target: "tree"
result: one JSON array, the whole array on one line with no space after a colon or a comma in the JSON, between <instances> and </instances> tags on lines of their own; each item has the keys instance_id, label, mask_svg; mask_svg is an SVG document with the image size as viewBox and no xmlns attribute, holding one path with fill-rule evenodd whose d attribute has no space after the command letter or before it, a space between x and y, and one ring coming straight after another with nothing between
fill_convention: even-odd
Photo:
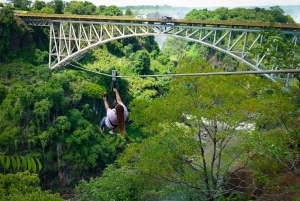
<instances>
[{"instance_id":1,"label":"tree","mask_svg":"<svg viewBox=\"0 0 300 201\"><path fill-rule=\"evenodd\" d=\"M284 11L281 7L277 5L278 6L271 6L270 9L272 12L277 12L281 14L284 14Z\"/></svg>"},{"instance_id":2,"label":"tree","mask_svg":"<svg viewBox=\"0 0 300 201\"><path fill-rule=\"evenodd\" d=\"M97 84L92 83L88 82L83 82L82 91L81 91L83 95L84 95L90 98L97 100L97 99L101 99L103 94L106 90L104 87Z\"/></svg>"},{"instance_id":3,"label":"tree","mask_svg":"<svg viewBox=\"0 0 300 201\"><path fill-rule=\"evenodd\" d=\"M243 136L244 140L241 142L241 146L246 150L244 158L247 165L254 173L259 184L264 186L265 192L263 200L274 199L276 195L281 200L286 200L292 197L297 200L296 196L300 196L298 189L300 187L298 182L300 177L299 161L300 149L300 118L299 89L294 89L288 92L281 90L281 85L267 90L260 90L255 93L260 104L257 105L257 122L256 130Z\"/></svg>"},{"instance_id":4,"label":"tree","mask_svg":"<svg viewBox=\"0 0 300 201\"><path fill-rule=\"evenodd\" d=\"M32 9L35 10L40 10L45 7L46 7L46 5L45 1L36 0L33 4Z\"/></svg>"},{"instance_id":5,"label":"tree","mask_svg":"<svg viewBox=\"0 0 300 201\"><path fill-rule=\"evenodd\" d=\"M206 9L199 10L199 11L195 9L193 9L193 10L188 13L187 12L186 18L189 19L207 19L209 17L208 14L209 11Z\"/></svg>"},{"instance_id":6,"label":"tree","mask_svg":"<svg viewBox=\"0 0 300 201\"><path fill-rule=\"evenodd\" d=\"M0 51L2 52L6 52L6 54L1 54L0 57L0 61L8 61L11 59L12 55L12 53L9 41L10 41L11 34L10 33L11 26L15 23L14 19L14 15L13 8L9 6L6 6L0 9L0 26L4 28L0 29L0 33L2 36L0 42Z\"/></svg>"},{"instance_id":7,"label":"tree","mask_svg":"<svg viewBox=\"0 0 300 201\"><path fill-rule=\"evenodd\" d=\"M16 9L20 9L22 5L22 0L9 0L8 2L12 5L14 5L12 6Z\"/></svg>"},{"instance_id":8,"label":"tree","mask_svg":"<svg viewBox=\"0 0 300 201\"><path fill-rule=\"evenodd\" d=\"M81 2L83 1L72 1L67 3L65 9L65 13L87 15L91 15L96 13L96 6L92 3L87 1Z\"/></svg>"},{"instance_id":9,"label":"tree","mask_svg":"<svg viewBox=\"0 0 300 201\"><path fill-rule=\"evenodd\" d=\"M26 10L28 9L32 2L33 1L27 0L9 0L7 1L13 5L15 9L19 9Z\"/></svg>"},{"instance_id":10,"label":"tree","mask_svg":"<svg viewBox=\"0 0 300 201\"><path fill-rule=\"evenodd\" d=\"M129 58L130 55L133 54L133 46L130 44L129 44L125 46L123 52L126 57Z\"/></svg>"},{"instance_id":11,"label":"tree","mask_svg":"<svg viewBox=\"0 0 300 201\"><path fill-rule=\"evenodd\" d=\"M137 191L138 187L134 181L134 179L130 173L129 175L125 168L118 169L113 165L109 165L105 170L102 176L94 179L93 178L88 182L82 180L76 188L76 198L78 201L91 200L139 200Z\"/></svg>"},{"instance_id":12,"label":"tree","mask_svg":"<svg viewBox=\"0 0 300 201\"><path fill-rule=\"evenodd\" d=\"M85 14L90 15L91 15L95 14L96 10L96 7L93 3L85 1L84 4L85 10Z\"/></svg>"},{"instance_id":13,"label":"tree","mask_svg":"<svg viewBox=\"0 0 300 201\"><path fill-rule=\"evenodd\" d=\"M104 15L107 16L122 16L123 14L122 10L118 7L114 5L110 5L112 6L107 6L104 12Z\"/></svg>"},{"instance_id":14,"label":"tree","mask_svg":"<svg viewBox=\"0 0 300 201\"><path fill-rule=\"evenodd\" d=\"M138 74L143 74L141 75L149 74L150 68L150 57L147 51L143 50L140 50L135 53L134 60L133 70Z\"/></svg>"},{"instance_id":15,"label":"tree","mask_svg":"<svg viewBox=\"0 0 300 201\"><path fill-rule=\"evenodd\" d=\"M228 18L229 11L228 8L222 7L220 7L215 10L213 11L216 13L214 18L218 20L227 20Z\"/></svg>"},{"instance_id":16,"label":"tree","mask_svg":"<svg viewBox=\"0 0 300 201\"><path fill-rule=\"evenodd\" d=\"M30 7L32 3L32 1L28 0L22 0L22 4L21 9L24 10L28 10Z\"/></svg>"},{"instance_id":17,"label":"tree","mask_svg":"<svg viewBox=\"0 0 300 201\"><path fill-rule=\"evenodd\" d=\"M51 6L51 8L53 8L55 14L62 14L64 9L64 4L62 0L54 0L50 2Z\"/></svg>"},{"instance_id":18,"label":"tree","mask_svg":"<svg viewBox=\"0 0 300 201\"><path fill-rule=\"evenodd\" d=\"M290 16L284 14L282 8L276 6L271 9L259 8L250 9L242 8L236 8L230 9L223 7L218 8L214 10L209 10L205 9L199 10L194 9L187 13L185 18L190 19L201 19L214 20L218 19L234 21L253 22L269 22L270 24L278 22L287 23L295 23ZM178 39L172 39L172 37L168 37L164 44L163 52L171 54L170 56L180 59L188 55L193 55L193 57L197 56L195 51L192 50L191 44L192 42L187 43L186 41L182 41ZM233 59L226 58L226 60L223 59L225 54L218 56L217 60L222 59L222 62L214 62L215 66L223 70L225 66L229 66L230 70L235 69L236 66L231 65L235 62ZM201 45L201 54L198 54L198 56L202 56L207 55L211 58L215 56L215 51L208 47L203 45ZM248 38L248 41L254 41L253 35ZM258 56L254 56L252 60L256 60ZM238 43L237 46L243 45ZM290 37L288 41L292 41ZM287 42L286 38L283 42ZM293 55L297 55L297 52ZM206 54L202 54L203 51ZM216 59L209 59L212 60Z\"/></svg>"},{"instance_id":19,"label":"tree","mask_svg":"<svg viewBox=\"0 0 300 201\"><path fill-rule=\"evenodd\" d=\"M171 82L170 90L165 97L157 98L152 101L138 100L130 103L131 113L130 117L134 125L140 127L148 137L140 144L131 144L119 160L119 165L131 167L141 177L145 176L154 178L166 184L165 189L174 190L168 196L174 199L179 197L183 200L213 200L221 197L227 193L235 193L227 191L225 185L227 181L229 172L234 172L241 151L239 147L234 146L235 141L240 139L238 128L244 124L252 122L249 114L255 110L254 100L250 96L252 86L256 86L259 78L252 76L230 77L224 76L190 77L175 77ZM187 61L180 65L177 73L207 72L212 70L208 64Z\"/></svg>"},{"instance_id":20,"label":"tree","mask_svg":"<svg viewBox=\"0 0 300 201\"><path fill-rule=\"evenodd\" d=\"M99 13L100 14L102 15L103 13L103 16L106 9L106 6L105 5L101 5L98 7Z\"/></svg>"},{"instance_id":21,"label":"tree","mask_svg":"<svg viewBox=\"0 0 300 201\"><path fill-rule=\"evenodd\" d=\"M52 195L50 191L42 191L40 187L38 186L39 182L39 179L37 174L31 174L28 172L19 172L15 174L8 174L6 175L0 174L0 200L22 201L31 200L47 200L60 201L64 200L60 198L59 194L53 194Z\"/></svg>"},{"instance_id":22,"label":"tree","mask_svg":"<svg viewBox=\"0 0 300 201\"><path fill-rule=\"evenodd\" d=\"M7 94L7 91L5 87L6 86L0 85L0 106L2 102L5 98Z\"/></svg>"},{"instance_id":23,"label":"tree","mask_svg":"<svg viewBox=\"0 0 300 201\"><path fill-rule=\"evenodd\" d=\"M279 31L268 30L262 32L265 39L263 44L254 48L249 51L252 55L255 55L260 57L265 56L264 62L265 66L269 69L296 69L300 67L300 64L298 56L300 53L300 45L295 43L291 38L286 38L283 32ZM300 83L300 78L298 74L294 74L294 76Z\"/></svg>"},{"instance_id":24,"label":"tree","mask_svg":"<svg viewBox=\"0 0 300 201\"><path fill-rule=\"evenodd\" d=\"M54 14L56 12L51 8L47 7L43 7L39 12L40 13L50 14Z\"/></svg>"},{"instance_id":25,"label":"tree","mask_svg":"<svg viewBox=\"0 0 300 201\"><path fill-rule=\"evenodd\" d=\"M125 15L126 16L134 16L134 15L131 9L129 7L127 10L126 8Z\"/></svg>"},{"instance_id":26,"label":"tree","mask_svg":"<svg viewBox=\"0 0 300 201\"><path fill-rule=\"evenodd\" d=\"M277 88L274 87L271 92L264 90L256 93L257 99L263 100L257 108L260 115L257 118L257 130L250 135L246 136L247 144L243 144L247 149L254 150L251 154L255 154L269 160L274 161L300 178L299 161L299 157L300 151L299 147L300 143L300 136L299 117L300 115L299 110L300 106L299 101L299 89L294 89L294 91L288 91L282 92L279 84Z\"/></svg>"}]
</instances>

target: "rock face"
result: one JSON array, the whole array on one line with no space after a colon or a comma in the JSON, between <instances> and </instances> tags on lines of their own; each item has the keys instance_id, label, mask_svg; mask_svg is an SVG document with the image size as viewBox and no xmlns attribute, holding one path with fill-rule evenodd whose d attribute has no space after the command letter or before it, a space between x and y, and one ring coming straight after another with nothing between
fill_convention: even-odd
<instances>
[{"instance_id":1,"label":"rock face","mask_svg":"<svg viewBox=\"0 0 300 201\"><path fill-rule=\"evenodd\" d=\"M31 40L30 42L30 36L26 33L22 35L20 35L20 34L13 31L11 33L10 48L13 50L18 50L22 48L28 48L30 44Z\"/></svg>"},{"instance_id":2,"label":"rock face","mask_svg":"<svg viewBox=\"0 0 300 201\"><path fill-rule=\"evenodd\" d=\"M58 179L59 185L60 187L64 187L70 185L71 181L72 181L72 177L71 172L67 167L67 166L64 165L64 161L62 159L62 148L60 143L57 143L57 147L56 145L57 150L57 154L58 172Z\"/></svg>"}]
</instances>

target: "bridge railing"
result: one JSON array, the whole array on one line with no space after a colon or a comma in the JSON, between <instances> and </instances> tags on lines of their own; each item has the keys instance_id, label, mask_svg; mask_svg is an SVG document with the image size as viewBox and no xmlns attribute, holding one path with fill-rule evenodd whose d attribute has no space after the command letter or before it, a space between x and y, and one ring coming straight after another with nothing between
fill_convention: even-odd
<instances>
[{"instance_id":1,"label":"bridge railing","mask_svg":"<svg viewBox=\"0 0 300 201\"><path fill-rule=\"evenodd\" d=\"M139 22L143 22L156 23L154 22L162 23L164 19L160 18L136 18L129 16L111 16L89 15L85 15L63 14L52 14L30 13L16 13L15 16L21 18L34 18L54 20L57 19L68 19L93 21L97 20L102 21L112 21ZM300 24L294 23L277 23L255 22L232 21L228 20L203 20L199 19L195 20L189 19L171 19L170 23L171 22L177 25L183 24L190 25L200 25L229 26L240 26L249 28L249 27L272 28L272 27L282 29L287 29L300 30Z\"/></svg>"},{"instance_id":2,"label":"bridge railing","mask_svg":"<svg viewBox=\"0 0 300 201\"><path fill-rule=\"evenodd\" d=\"M300 30L300 24L294 23L290 24L284 23L276 23L256 22L244 22L240 21L224 20L201 20L181 19L173 19L172 21L175 23L181 23L192 24L211 25L217 25L217 26L221 25L234 26L253 27L257 27L266 28L270 27L288 29L296 29Z\"/></svg>"},{"instance_id":3,"label":"bridge railing","mask_svg":"<svg viewBox=\"0 0 300 201\"><path fill-rule=\"evenodd\" d=\"M16 14L14 15L20 18L31 18L50 19L70 19L83 20L81 19L88 20L108 20L125 21L129 21L146 22L150 21L155 22L160 22L161 20L161 18L141 18L143 19L136 18L129 16L110 16L90 15L84 15L64 14L50 14L30 13L25 13L27 14L21 13L23 14Z\"/></svg>"}]
</instances>

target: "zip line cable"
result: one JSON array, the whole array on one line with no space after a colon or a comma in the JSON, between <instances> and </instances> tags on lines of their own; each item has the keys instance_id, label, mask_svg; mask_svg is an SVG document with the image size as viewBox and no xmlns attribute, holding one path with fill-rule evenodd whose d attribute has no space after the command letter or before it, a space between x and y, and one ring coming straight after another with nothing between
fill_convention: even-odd
<instances>
[{"instance_id":1,"label":"zip line cable","mask_svg":"<svg viewBox=\"0 0 300 201\"><path fill-rule=\"evenodd\" d=\"M128 76L115 76L121 78L142 77L161 77L180 76L205 76L224 75L233 75L252 74L267 74L286 73L300 73L300 69L289 69L285 70L270 70L252 71L247 71L229 72L217 72L199 73L195 73L177 74L170 74L146 75Z\"/></svg>"},{"instance_id":2,"label":"zip line cable","mask_svg":"<svg viewBox=\"0 0 300 201\"><path fill-rule=\"evenodd\" d=\"M246 71L226 72L216 72L200 73L196 73L176 74L166 74L146 75L138 75L126 76L118 75L114 77L121 78L125 78L144 77L165 77L184 76L206 76L225 75L234 75L253 74L267 74L294 73L300 73L300 69L286 69L284 70L268 70L250 71ZM113 76L108 74L95 71L84 68L71 64L68 65L70 65L76 68L77 68L94 73L95 73L106 76L113 77Z\"/></svg>"},{"instance_id":3,"label":"zip line cable","mask_svg":"<svg viewBox=\"0 0 300 201\"><path fill-rule=\"evenodd\" d=\"M87 71L94 73L95 73L106 76L112 77L113 76L105 73L103 73L96 71L91 70L77 66L72 64L67 64L72 66L73 66L73 67Z\"/></svg>"}]
</instances>

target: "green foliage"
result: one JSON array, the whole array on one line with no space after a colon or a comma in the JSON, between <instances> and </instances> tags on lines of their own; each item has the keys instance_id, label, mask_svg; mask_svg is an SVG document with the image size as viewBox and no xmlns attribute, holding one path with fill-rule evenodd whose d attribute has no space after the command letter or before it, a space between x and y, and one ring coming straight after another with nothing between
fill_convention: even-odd
<instances>
[{"instance_id":1,"label":"green foliage","mask_svg":"<svg viewBox=\"0 0 300 201\"><path fill-rule=\"evenodd\" d=\"M164 43L162 52L166 55L170 55L170 57L174 57L178 60L184 59L187 53L184 51L188 46L188 44L186 40L178 39L174 37L168 37L166 41ZM174 48L175 47L177 48Z\"/></svg>"},{"instance_id":2,"label":"green foliage","mask_svg":"<svg viewBox=\"0 0 300 201\"><path fill-rule=\"evenodd\" d=\"M257 108L249 91L259 79L253 76L243 77L210 77L202 78L190 77L175 79L169 88L170 78L140 78L118 79L117 86L125 103L135 99L130 106L130 124L134 120L135 129L128 129L128 135L124 138L118 135L112 136L99 132L99 121L106 114L101 100L102 93L110 87L111 78L71 68L51 72L44 66L35 66L46 64L48 47L45 41L47 31L35 29L33 38L40 41L33 45L28 49L20 48L14 51L8 50L11 31L15 25L10 7L1 10L0 24L5 28L0 30L3 37L0 42L7 54L0 56L0 61L10 61L18 56L26 57L26 61L20 59L8 64L1 63L0 108L0 151L9 157L4 157L3 165L9 169L28 169L40 172L41 177L46 178L51 174L52 184L58 171L69 171L70 180L75 183L85 175L107 167L103 173L103 177L92 179L89 183L82 181L77 189L78 200L150 200L176 198L186 200L212 198L218 196L208 194L204 187L209 187L212 192L219 193L222 189L213 183L221 184L233 162L233 157L241 150L237 147L226 148L217 144L241 137L231 130L213 133L207 142L197 143L195 133L213 129L200 121L202 117L217 122L225 122L230 128L236 128L240 122L252 120L255 111L261 109L261 113L266 112L262 108ZM214 52L195 43L169 38L164 53L160 52L153 36L124 39L108 43L88 53L80 62L82 67L110 74L113 69L117 69L120 75L153 74L161 74L172 73L178 67L168 59L170 55L179 60L186 57L190 59L209 58ZM65 5L64 13L83 14L122 15L119 8L112 6L100 6L96 8L92 3L71 1ZM254 15L243 14L243 9L230 10L226 8L219 8L213 16L209 10L193 11L195 17L203 19L238 19L242 16L254 20ZM206 72L212 68L202 61L197 63L187 60L179 66L177 73ZM45 5L36 3L35 7L38 12L61 13L61 1L54 1ZM258 125L263 129L280 124L270 115L259 118ZM222 67L234 70L238 64L222 54L216 54L219 59L225 59ZM276 154L286 149L273 148L280 142L262 138L263 145L272 147L269 151ZM222 162L220 166L213 164L209 146L213 147ZM110 166L126 148L126 151L118 161L121 168ZM18 26L18 34L28 34L24 27ZM61 159L58 160L58 143L61 150ZM208 170L200 169L205 160ZM256 170L264 169L264 165L262 161ZM18 156L22 153L28 153L28 158ZM41 165L36 159L40 158L44 168L40 170ZM44 195L40 190L36 190L33 195L39 194ZM195 155L193 163L188 163L193 155ZM274 9L278 15L280 19L280 10ZM287 140L286 133L280 139ZM297 153L293 151L283 158ZM295 139L299 137L295 129ZM262 11L253 12L262 15ZM203 147L205 154L200 153ZM290 108L284 106L283 111ZM258 146L257 152L262 153ZM265 81L263 85L270 85ZM273 103L270 97L269 104ZM293 141L294 146L298 141ZM58 162L63 162L57 167ZM107 94L111 100L111 94Z\"/></svg>"},{"instance_id":3,"label":"green foliage","mask_svg":"<svg viewBox=\"0 0 300 201\"><path fill-rule=\"evenodd\" d=\"M186 14L186 18L189 19L207 19L209 16L210 11L209 11L206 9L199 10L193 9L193 10Z\"/></svg>"},{"instance_id":4,"label":"green foliage","mask_svg":"<svg viewBox=\"0 0 300 201\"><path fill-rule=\"evenodd\" d=\"M126 9L125 14L125 16L134 16L134 15L131 9L127 8L129 9Z\"/></svg>"},{"instance_id":5,"label":"green foliage","mask_svg":"<svg viewBox=\"0 0 300 201\"><path fill-rule=\"evenodd\" d=\"M90 15L95 14L96 10L96 6L92 3L87 1L70 1L72 2L67 2L64 11L65 14L71 14L86 15Z\"/></svg>"},{"instance_id":6,"label":"green foliage","mask_svg":"<svg viewBox=\"0 0 300 201\"><path fill-rule=\"evenodd\" d=\"M28 10L29 7L32 2L29 0L9 0L6 2L9 2L15 9Z\"/></svg>"},{"instance_id":7,"label":"green foliage","mask_svg":"<svg viewBox=\"0 0 300 201\"><path fill-rule=\"evenodd\" d=\"M20 156L5 156L1 154L0 155L0 163L3 168L7 171L11 169L12 167L13 172L17 172L19 170L23 169L23 171L27 171L25 170L31 171L31 170L35 173L41 170L42 166L39 160L40 159L35 158Z\"/></svg>"},{"instance_id":8,"label":"green foliage","mask_svg":"<svg viewBox=\"0 0 300 201\"><path fill-rule=\"evenodd\" d=\"M94 201L99 200L107 201L112 200L140 200L136 198L138 197L137 190L138 186L135 185L133 175L128 172L125 168L117 169L113 165L109 165L104 171L102 176L98 178L92 179L88 182L82 180L76 188L76 197L79 201L88 200Z\"/></svg>"},{"instance_id":9,"label":"green foliage","mask_svg":"<svg viewBox=\"0 0 300 201\"><path fill-rule=\"evenodd\" d=\"M251 118L248 114L255 111L255 100L249 96L252 87L257 86L259 80L255 77L244 76L239 77L213 76L211 77L176 77L171 81L170 90L164 97L156 98L152 101L138 100L133 100L130 105L131 110L130 119L133 120L133 124L142 130L144 134L150 136L141 143L129 146L118 161L120 166L129 166L136 170L141 175L146 175L157 179L168 184L172 183L172 189L168 195L174 199L178 195L183 200L195 199L200 200L217 199L218 195L210 192L218 192L222 194L221 184L224 182L221 178L226 178L227 172L237 161L235 155L242 150L238 147L234 146L235 140L239 140L242 136L235 130L244 122L249 122ZM177 73L190 73L199 71L204 72L211 71L211 67L203 61L194 62L188 61L180 63L176 70ZM167 189L167 186L163 186L160 190Z\"/></svg>"},{"instance_id":10,"label":"green foliage","mask_svg":"<svg viewBox=\"0 0 300 201\"><path fill-rule=\"evenodd\" d=\"M40 123L45 123L45 121L49 119L50 115L50 109L53 105L53 102L52 102L47 99L44 99L39 102L36 102L34 105L34 107L33 114L36 115L36 119L40 120L42 122Z\"/></svg>"},{"instance_id":11,"label":"green foliage","mask_svg":"<svg viewBox=\"0 0 300 201\"><path fill-rule=\"evenodd\" d=\"M44 7L46 7L46 5L45 1L36 0L36 2L35 0L32 6L32 9L35 10L40 10Z\"/></svg>"},{"instance_id":12,"label":"green foliage","mask_svg":"<svg viewBox=\"0 0 300 201\"><path fill-rule=\"evenodd\" d=\"M106 90L104 87L97 84L86 82L84 82L82 88L82 94L90 98L95 99L101 99L102 97L103 92L107 91Z\"/></svg>"},{"instance_id":13,"label":"green foliage","mask_svg":"<svg viewBox=\"0 0 300 201\"><path fill-rule=\"evenodd\" d=\"M37 13L54 14L55 13L54 9L49 7L44 7L39 11L33 11Z\"/></svg>"},{"instance_id":14,"label":"green foliage","mask_svg":"<svg viewBox=\"0 0 300 201\"><path fill-rule=\"evenodd\" d=\"M30 200L35 201L50 200L57 201L64 200L59 197L59 194L53 194L52 195L50 191L42 191L40 187L38 187L39 181L38 175L36 174L31 174L28 172L19 172L15 174L5 174L7 175L0 174L0 200L3 201L9 200L14 201L25 201Z\"/></svg>"},{"instance_id":15,"label":"green foliage","mask_svg":"<svg viewBox=\"0 0 300 201\"><path fill-rule=\"evenodd\" d=\"M290 39L286 38L286 36L280 31L269 30L261 32L263 33L265 39L264 42L261 46L251 49L250 52L253 55L261 57L265 54L264 65L269 69L296 69L300 67L299 56L300 58L300 46L295 44L295 42ZM300 81L299 77L297 76L298 81Z\"/></svg>"},{"instance_id":16,"label":"green foliage","mask_svg":"<svg viewBox=\"0 0 300 201\"><path fill-rule=\"evenodd\" d=\"M111 41L110 43L106 44L106 46L108 50L108 51L117 56L123 56L123 44L117 41Z\"/></svg>"},{"instance_id":17,"label":"green foliage","mask_svg":"<svg viewBox=\"0 0 300 201\"><path fill-rule=\"evenodd\" d=\"M283 9L278 6L274 6L269 9L261 8L235 8L229 9L225 7L220 7L214 10L202 9L198 10L194 9L188 13L185 18L190 19L219 20L251 22L259 22L263 21L272 23L276 22L287 23L296 23L290 19L290 16L284 15ZM189 42L185 40L176 38L168 37L163 46L163 51L166 55L170 55L171 58L178 60L185 58L197 59L201 57L209 60L212 64L220 69L225 69L228 71L235 71L238 67L238 62L232 58L227 56L223 53L216 52L216 51L194 42ZM261 49L260 56L261 56L266 52L272 52L273 49L278 49L279 51L276 51L277 56L273 53L273 59L270 56L267 61L274 64L271 65L267 64L269 68L276 68L276 65L281 66L281 65L286 66L286 64L291 64L291 66L295 66L295 61L299 60L299 51L294 48L292 43L286 43L287 41L285 38L276 34L279 40L272 42L272 46L266 45ZM251 36L247 39L250 41L255 39ZM255 54L253 61L258 57ZM291 53L294 49L296 54ZM281 48L286 50L280 52ZM241 45L237 43L237 47ZM269 37L267 33L267 38ZM285 47L283 47L284 43Z\"/></svg>"},{"instance_id":18,"label":"green foliage","mask_svg":"<svg viewBox=\"0 0 300 201\"><path fill-rule=\"evenodd\" d=\"M263 101L257 106L258 114L256 117L257 121L257 130L250 134L244 136L245 141L241 142L243 147L247 150L251 150L250 156L254 156L254 160L249 161L253 170L257 171L257 174L266 179L271 186L275 171L276 172L282 173L283 168L295 174L295 176L300 177L298 167L294 165L298 162L300 138L299 125L299 112L297 112L299 105L297 104L293 104L293 98L300 96L292 92L288 92L282 93L279 85L278 87L272 86L272 93L267 93L264 91L257 91L257 98ZM266 174L261 176L261 172L269 172ZM275 165L270 166L270 162ZM275 170L270 171L271 167Z\"/></svg>"},{"instance_id":19,"label":"green foliage","mask_svg":"<svg viewBox=\"0 0 300 201\"><path fill-rule=\"evenodd\" d=\"M118 7L114 5L110 5L112 6L107 6L104 11L100 13L100 15L111 16L122 16L123 14L122 10Z\"/></svg>"},{"instance_id":20,"label":"green foliage","mask_svg":"<svg viewBox=\"0 0 300 201\"><path fill-rule=\"evenodd\" d=\"M135 201L152 199L153 200L165 196L165 192L159 189L161 182L157 180L146 175L137 175L133 169L129 169L125 166L118 168L114 165L110 165L104 169L102 176L94 179L92 177L89 182L82 180L76 188L76 199L81 200L101 200L105 201L114 200L131 200Z\"/></svg>"},{"instance_id":21,"label":"green foliage","mask_svg":"<svg viewBox=\"0 0 300 201\"><path fill-rule=\"evenodd\" d=\"M64 6L64 2L61 0L54 0L50 2L51 6L53 9L55 14L62 14L63 12Z\"/></svg>"},{"instance_id":22,"label":"green foliage","mask_svg":"<svg viewBox=\"0 0 300 201\"><path fill-rule=\"evenodd\" d=\"M189 19L202 19L221 20L244 21L252 21L259 22L263 21L268 22L276 22L285 23L290 22L290 18L287 16L285 16L282 8L278 6L273 6L275 7L270 7L270 9L260 8L257 7L253 9L254 8L244 8L238 7L230 9L229 9L225 7L220 7L214 10L202 9L198 10L194 9L188 13L187 12L186 18Z\"/></svg>"},{"instance_id":23,"label":"green foliage","mask_svg":"<svg viewBox=\"0 0 300 201\"><path fill-rule=\"evenodd\" d=\"M129 87L130 87L129 92L130 93L131 93L134 98L139 99L149 99L153 97L157 94L157 91L153 89L157 84L156 85L157 81L156 82L155 78L132 78L128 81L130 82Z\"/></svg>"},{"instance_id":24,"label":"green foliage","mask_svg":"<svg viewBox=\"0 0 300 201\"><path fill-rule=\"evenodd\" d=\"M134 53L133 50L133 46L130 44L129 44L125 46L123 52L127 59L128 58L129 58L130 55Z\"/></svg>"},{"instance_id":25,"label":"green foliage","mask_svg":"<svg viewBox=\"0 0 300 201\"><path fill-rule=\"evenodd\" d=\"M7 91L5 87L6 86L0 85L0 105L5 98L7 94Z\"/></svg>"},{"instance_id":26,"label":"green foliage","mask_svg":"<svg viewBox=\"0 0 300 201\"><path fill-rule=\"evenodd\" d=\"M137 51L134 56L133 66L133 70L136 74L145 75L150 74L150 57L147 51L143 50L139 50L141 51Z\"/></svg>"},{"instance_id":27,"label":"green foliage","mask_svg":"<svg viewBox=\"0 0 300 201\"><path fill-rule=\"evenodd\" d=\"M0 62L9 62L16 58L21 57L26 60L30 62L34 62L35 57L33 56L35 51L35 44L30 34L30 28L26 27L24 23L21 19L14 19L14 13L13 9L9 6L4 6L0 11L0 33L1 37L0 44L0 52L7 52L0 55Z\"/></svg>"},{"instance_id":28,"label":"green foliage","mask_svg":"<svg viewBox=\"0 0 300 201\"><path fill-rule=\"evenodd\" d=\"M0 14L1 17L0 18L1 19L0 21L1 25L5 25L6 24L8 26L13 24L14 22L13 17L14 13L12 8L10 6L6 6L2 8L1 7ZM2 28L1 31L4 31Z\"/></svg>"},{"instance_id":29,"label":"green foliage","mask_svg":"<svg viewBox=\"0 0 300 201\"><path fill-rule=\"evenodd\" d=\"M14 18L13 20L14 13L12 8L8 6L6 6L1 8L0 11L0 33L1 37L0 44L0 52L4 53L5 52L7 54L1 54L0 57L0 62L7 61L11 59L12 56L13 58L13 53L11 50L10 46L11 28L15 23Z\"/></svg>"},{"instance_id":30,"label":"green foliage","mask_svg":"<svg viewBox=\"0 0 300 201\"><path fill-rule=\"evenodd\" d=\"M36 59L36 63L39 65L47 63L48 56L48 52L39 50L40 49L36 49L35 55Z\"/></svg>"},{"instance_id":31,"label":"green foliage","mask_svg":"<svg viewBox=\"0 0 300 201\"><path fill-rule=\"evenodd\" d=\"M99 79L95 79L95 75L82 72L69 70L65 71L50 72L45 66L34 66L20 60L10 64L1 66L1 83L6 86L0 88L3 89L3 100L0 106L1 110L0 117L1 122L0 127L0 151L6 155L20 155L25 152L28 153L28 157L33 157L35 162L20 158L20 164L23 170L23 164L26 164L25 168L38 171L40 166L35 159L40 157L42 166L41 176L49 174L49 172L57 172L57 158L56 143L60 141L63 153L62 158L64 167L68 167L72 174L72 180L76 183L76 179L81 177L82 172L88 172L92 168L104 167L105 165L113 162L118 154L125 148L125 140L118 136L114 137L101 135L99 129L99 122L103 115L103 105L99 104L103 91L107 91L104 87L109 88L103 80ZM10 160L10 170L15 167L15 158ZM93 80L97 80L95 84Z\"/></svg>"}]
</instances>

